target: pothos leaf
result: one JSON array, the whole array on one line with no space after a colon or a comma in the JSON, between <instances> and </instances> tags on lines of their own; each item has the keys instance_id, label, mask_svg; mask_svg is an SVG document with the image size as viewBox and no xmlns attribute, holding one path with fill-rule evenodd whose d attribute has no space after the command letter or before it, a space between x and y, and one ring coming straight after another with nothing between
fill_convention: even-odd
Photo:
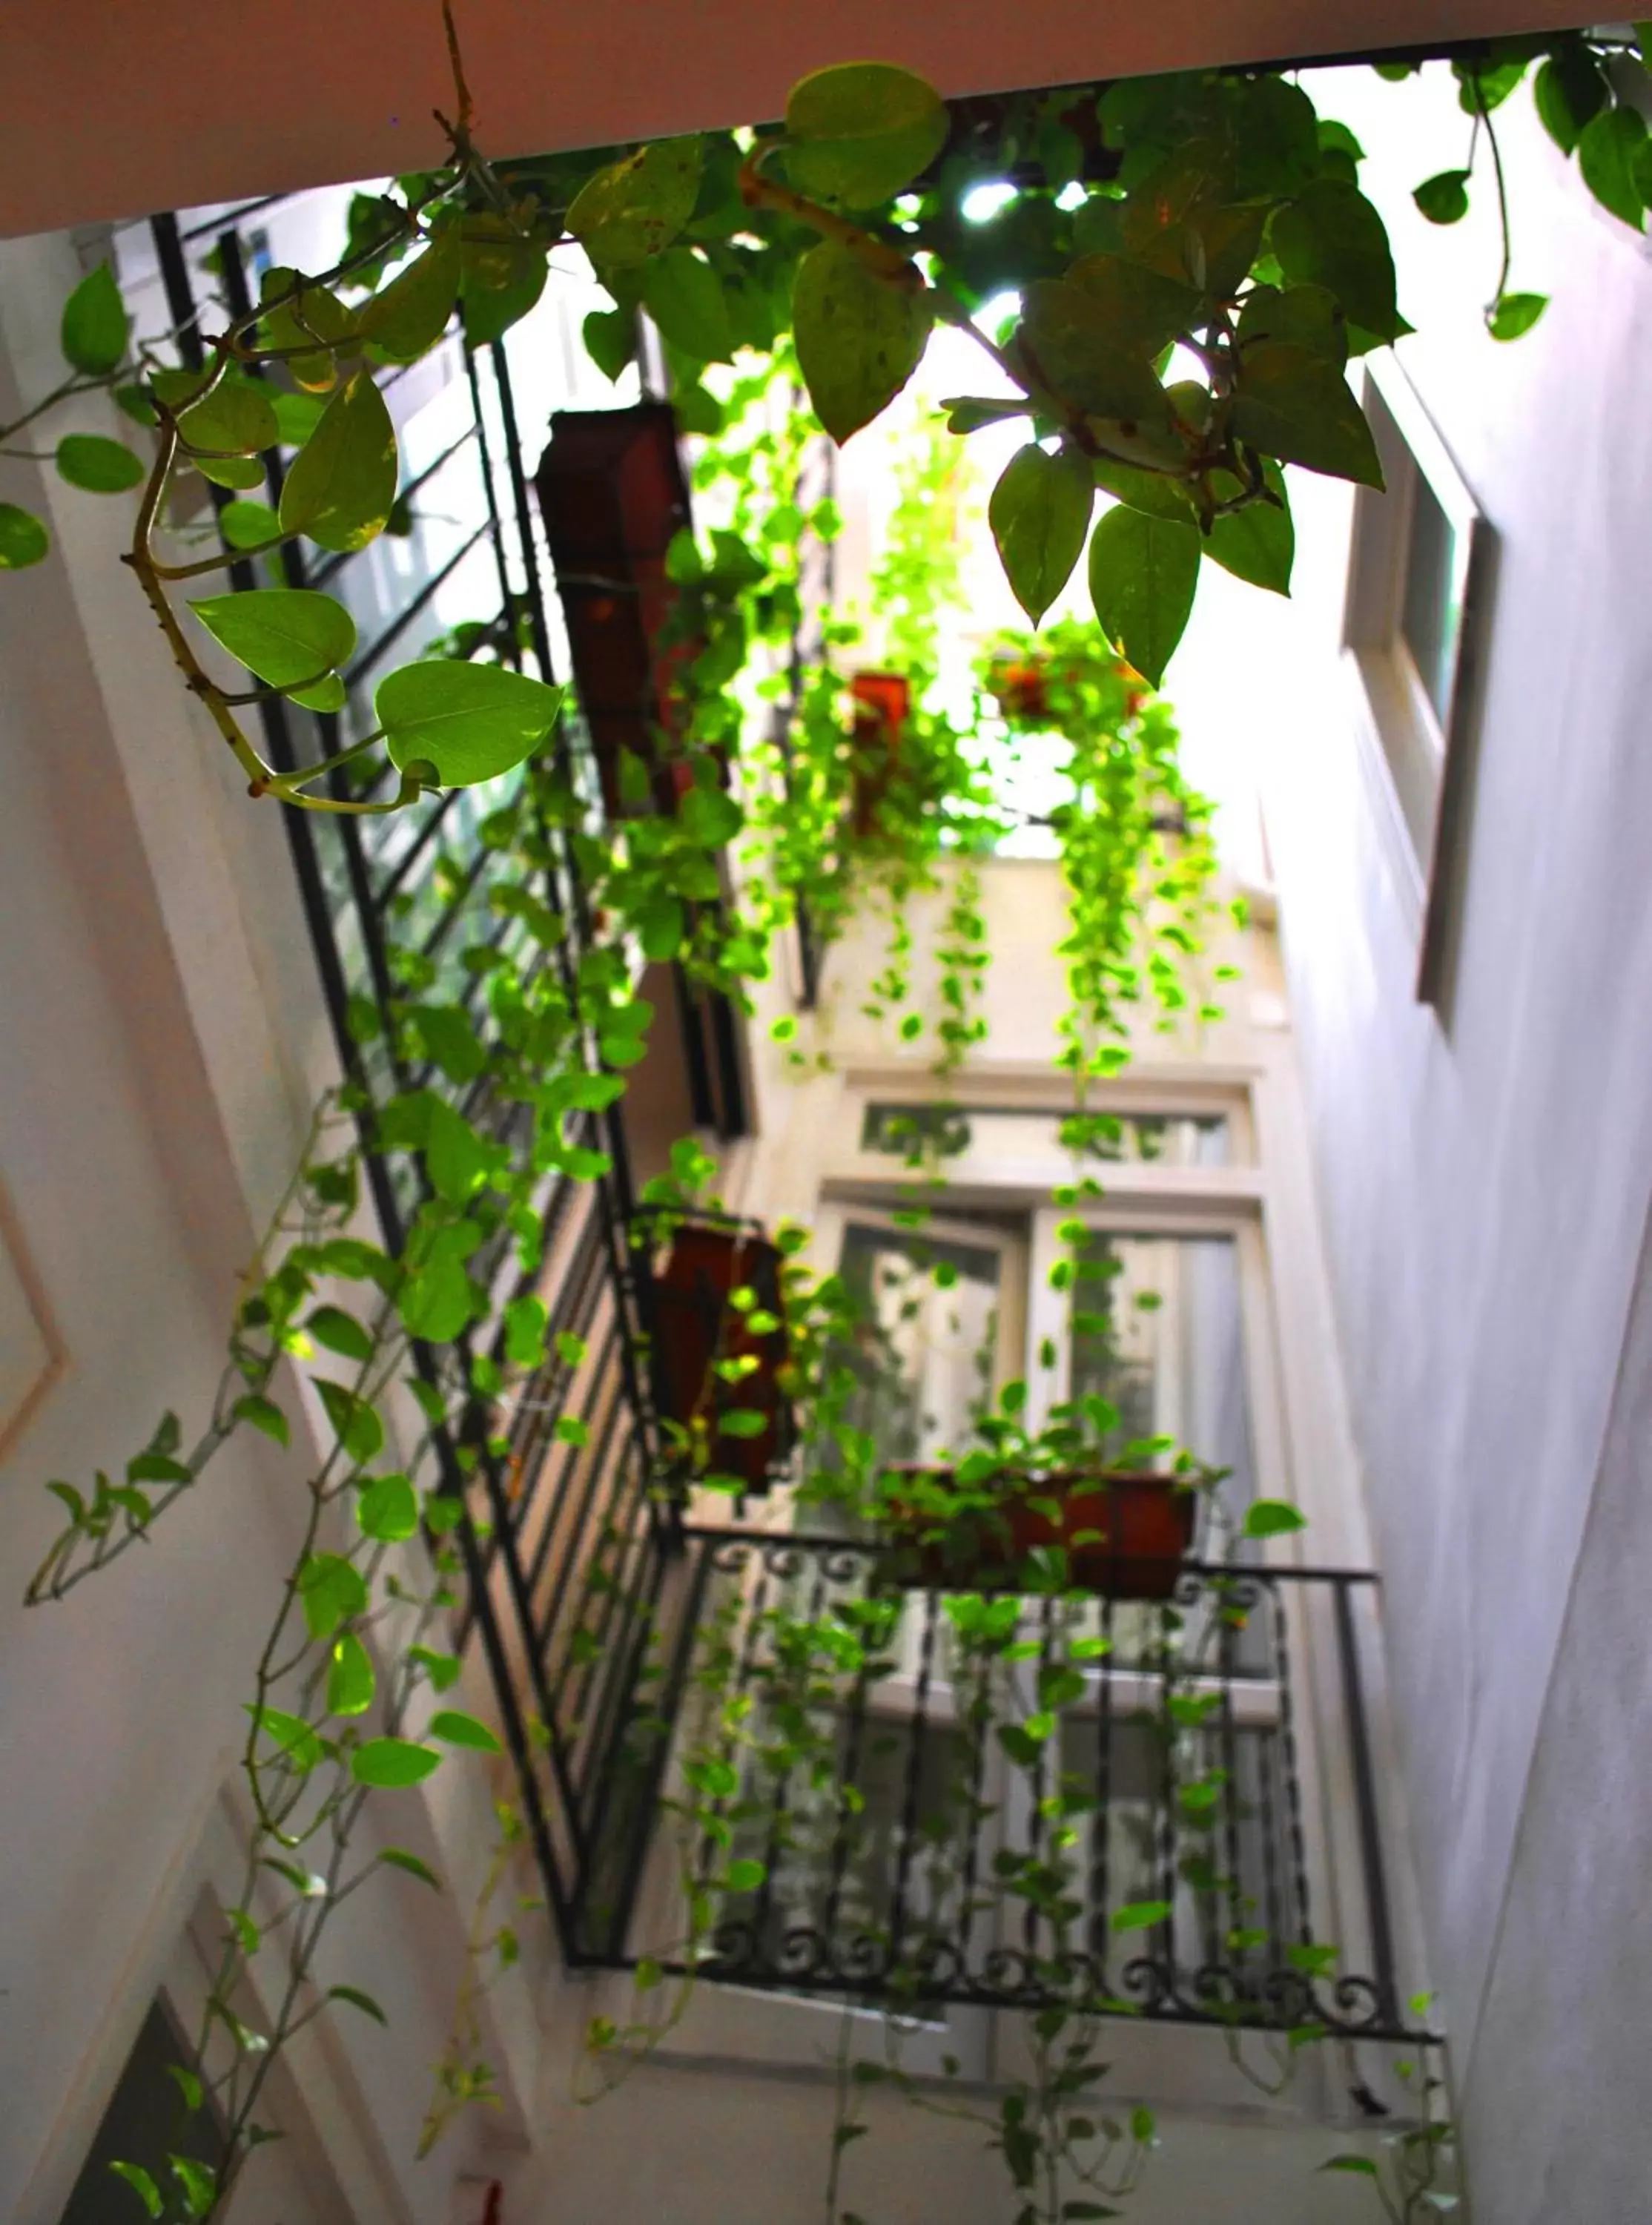
<instances>
[{"instance_id":1,"label":"pothos leaf","mask_svg":"<svg viewBox=\"0 0 1652 2225\"><path fill-rule=\"evenodd\" d=\"M640 264L668 246L692 215L698 193L703 159L700 139L691 136L651 143L600 171L582 187L567 210L566 228L584 244L598 268Z\"/></svg>"},{"instance_id":2,"label":"pothos leaf","mask_svg":"<svg viewBox=\"0 0 1652 2225\"><path fill-rule=\"evenodd\" d=\"M931 309L925 295L877 277L852 251L829 239L811 249L797 264L793 296L794 332L799 362L811 401L827 432L840 444L877 415L908 383L922 356L930 332Z\"/></svg>"},{"instance_id":3,"label":"pothos leaf","mask_svg":"<svg viewBox=\"0 0 1652 2225\"><path fill-rule=\"evenodd\" d=\"M1098 521L1090 543L1089 582L1096 614L1104 631L1127 660L1156 688L1191 613L1199 571L1200 546L1197 529L1121 505L1106 512Z\"/></svg>"},{"instance_id":4,"label":"pothos leaf","mask_svg":"<svg viewBox=\"0 0 1652 2225\"><path fill-rule=\"evenodd\" d=\"M233 656L269 685L283 688L313 681L349 660L357 644L355 621L343 605L328 594L307 589L268 588L250 590L194 601L190 606L200 624Z\"/></svg>"},{"instance_id":5,"label":"pothos leaf","mask_svg":"<svg viewBox=\"0 0 1652 2225\"><path fill-rule=\"evenodd\" d=\"M358 313L358 334L363 344L391 362L413 362L434 346L446 326L458 297L462 267L459 227L452 224Z\"/></svg>"},{"instance_id":6,"label":"pothos leaf","mask_svg":"<svg viewBox=\"0 0 1652 2225\"><path fill-rule=\"evenodd\" d=\"M994 489L989 504L989 521L1009 582L1019 602L1035 626L1064 587L1084 547L1094 500L1094 483L1084 458L1065 449L1054 455L1031 442L1012 458Z\"/></svg>"},{"instance_id":7,"label":"pothos leaf","mask_svg":"<svg viewBox=\"0 0 1652 2225\"><path fill-rule=\"evenodd\" d=\"M421 763L431 766L439 786L466 786L489 780L520 764L548 734L560 705L561 690L501 666L423 660L388 674L375 693L375 713L384 729L390 760L402 770Z\"/></svg>"},{"instance_id":8,"label":"pothos leaf","mask_svg":"<svg viewBox=\"0 0 1652 2225\"><path fill-rule=\"evenodd\" d=\"M143 462L120 441L93 434L67 434L59 441L54 454L55 467L66 482L85 491L110 494L125 491L139 484L146 476Z\"/></svg>"},{"instance_id":9,"label":"pothos leaf","mask_svg":"<svg viewBox=\"0 0 1652 2225\"><path fill-rule=\"evenodd\" d=\"M1275 501L1251 501L1244 509L1217 517L1204 543L1205 554L1236 576L1280 594L1288 595L1294 549L1294 526L1282 469L1270 460L1263 466L1266 483Z\"/></svg>"},{"instance_id":10,"label":"pothos leaf","mask_svg":"<svg viewBox=\"0 0 1652 2225\"><path fill-rule=\"evenodd\" d=\"M47 529L38 517L16 504L0 503L0 569L23 569L42 561L48 553L50 543Z\"/></svg>"},{"instance_id":11,"label":"pothos leaf","mask_svg":"<svg viewBox=\"0 0 1652 2225\"><path fill-rule=\"evenodd\" d=\"M310 439L294 458L282 491L279 515L282 532L300 533L334 553L350 553L367 544L383 531L395 501L397 479L397 444L389 410L370 372L361 370L353 374L332 398Z\"/></svg>"},{"instance_id":12,"label":"pothos leaf","mask_svg":"<svg viewBox=\"0 0 1652 2225\"><path fill-rule=\"evenodd\" d=\"M793 86L787 102L785 169L799 190L811 198L841 208L868 209L889 200L927 169L946 141L949 125L947 111L938 92L922 79L900 67L877 61L832 66L807 75Z\"/></svg>"},{"instance_id":13,"label":"pothos leaf","mask_svg":"<svg viewBox=\"0 0 1652 2225\"><path fill-rule=\"evenodd\" d=\"M60 351L73 369L92 379L104 377L118 366L126 352L130 322L111 266L104 261L79 282L64 306L60 327Z\"/></svg>"},{"instance_id":14,"label":"pothos leaf","mask_svg":"<svg viewBox=\"0 0 1652 2225\"><path fill-rule=\"evenodd\" d=\"M371 1787L394 1790L420 1783L440 1765L441 1755L434 1749L402 1738L388 1736L368 1740L355 1751L351 1760L351 1773L358 1784Z\"/></svg>"}]
</instances>

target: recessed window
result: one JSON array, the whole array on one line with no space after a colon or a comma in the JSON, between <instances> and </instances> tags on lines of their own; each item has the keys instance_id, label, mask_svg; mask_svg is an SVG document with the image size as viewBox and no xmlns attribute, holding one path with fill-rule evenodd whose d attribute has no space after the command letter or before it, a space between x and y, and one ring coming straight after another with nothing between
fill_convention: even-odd
<instances>
[{"instance_id":1,"label":"recessed window","mask_svg":"<svg viewBox=\"0 0 1652 2225\"><path fill-rule=\"evenodd\" d=\"M216 2171L226 2159L224 2134L215 2110L187 2113L173 2068L192 2063L191 2052L168 2004L158 1996L149 2007L61 2217L60 2225L132 2225L143 2215L141 2197L111 2166L118 2162L136 2167L170 2195L178 2185L168 2158L177 2154Z\"/></svg>"},{"instance_id":2,"label":"recessed window","mask_svg":"<svg viewBox=\"0 0 1652 2225\"><path fill-rule=\"evenodd\" d=\"M1344 636L1362 682L1361 738L1377 828L1402 901L1418 934L1420 998L1435 1002L1443 961L1451 889L1462 842L1468 741L1473 719L1489 536L1472 495L1415 391L1396 364L1367 364L1364 397L1386 482L1385 492L1361 489L1357 502Z\"/></svg>"},{"instance_id":3,"label":"recessed window","mask_svg":"<svg viewBox=\"0 0 1652 2225\"><path fill-rule=\"evenodd\" d=\"M1177 1166L1207 1166L1230 1163L1231 1154L1228 1122L1224 1114L1104 1113L1092 1118L1077 1143L1067 1126L1070 1112L1037 1107L941 1105L872 1100L864 1108L860 1140L861 1151L921 1163L965 1157L1026 1158L1030 1153Z\"/></svg>"}]
</instances>

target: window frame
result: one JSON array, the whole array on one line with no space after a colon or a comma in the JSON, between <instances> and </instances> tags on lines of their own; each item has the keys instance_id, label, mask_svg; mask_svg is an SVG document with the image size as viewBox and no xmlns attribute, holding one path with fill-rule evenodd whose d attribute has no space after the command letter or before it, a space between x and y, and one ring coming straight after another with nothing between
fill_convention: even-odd
<instances>
[{"instance_id":1,"label":"window frame","mask_svg":"<svg viewBox=\"0 0 1652 2225\"><path fill-rule=\"evenodd\" d=\"M1377 833L1417 947L1416 1000L1436 1008L1442 999L1448 932L1462 868L1472 741L1478 709L1493 539L1491 529L1416 391L1396 359L1366 359L1363 393L1388 489L1360 488L1356 495L1342 634L1342 650L1357 678L1356 734ZM1439 715L1403 635L1403 608L1416 492L1426 486L1452 530L1455 552L1452 577L1461 600L1446 712Z\"/></svg>"}]
</instances>

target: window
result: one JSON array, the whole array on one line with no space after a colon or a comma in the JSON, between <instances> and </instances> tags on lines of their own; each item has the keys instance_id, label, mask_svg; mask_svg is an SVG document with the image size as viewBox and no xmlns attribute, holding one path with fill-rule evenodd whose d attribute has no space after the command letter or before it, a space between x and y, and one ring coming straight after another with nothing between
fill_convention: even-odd
<instances>
[{"instance_id":1,"label":"window","mask_svg":"<svg viewBox=\"0 0 1652 2225\"><path fill-rule=\"evenodd\" d=\"M1036 1153L1177 1166L1228 1164L1231 1157L1228 1124L1225 1114L1120 1113L1103 1116L1107 1122L1095 1144L1084 1152L1070 1154L1061 1135L1067 1114L1039 1107L939 1105L873 1100L865 1104L860 1139L862 1151L920 1164L971 1155L1002 1160Z\"/></svg>"},{"instance_id":2,"label":"window","mask_svg":"<svg viewBox=\"0 0 1652 2225\"><path fill-rule=\"evenodd\" d=\"M1453 877L1457 866L1475 694L1479 609L1486 584L1488 531L1470 493L1413 390L1396 365L1367 364L1364 398L1387 484L1387 492L1362 489L1357 498L1344 637L1362 682L1361 743L1377 827L1399 894L1419 937L1418 997L1438 1002Z\"/></svg>"},{"instance_id":3,"label":"window","mask_svg":"<svg viewBox=\"0 0 1652 2225\"><path fill-rule=\"evenodd\" d=\"M118 2160L147 2171L158 2185L170 2189L174 2184L168 2157L175 2152L215 2170L224 2160L223 2134L214 2114L187 2115L171 2067L191 2060L188 2047L168 2001L158 1996L149 2010L61 2218L61 2225L129 2225L142 2214L138 2197L110 2167Z\"/></svg>"}]
</instances>

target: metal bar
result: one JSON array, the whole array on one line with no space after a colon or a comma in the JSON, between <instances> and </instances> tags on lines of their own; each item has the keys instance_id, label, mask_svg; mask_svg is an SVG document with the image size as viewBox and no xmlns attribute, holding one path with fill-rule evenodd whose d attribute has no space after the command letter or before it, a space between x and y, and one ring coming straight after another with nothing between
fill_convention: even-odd
<instances>
[{"instance_id":1,"label":"metal bar","mask_svg":"<svg viewBox=\"0 0 1652 2225\"><path fill-rule=\"evenodd\" d=\"M721 1089L721 1101L717 1125L720 1141L728 1141L746 1136L750 1131L732 1003L725 993L714 990L708 998L712 1039L716 1048Z\"/></svg>"},{"instance_id":2,"label":"metal bar","mask_svg":"<svg viewBox=\"0 0 1652 2225\"><path fill-rule=\"evenodd\" d=\"M1381 2008L1391 2021L1399 2019L1395 1949L1389 1910L1385 1871L1375 1794L1375 1782L1364 1709L1363 1684L1348 1586L1338 1583L1333 1593L1348 1733L1350 1764L1353 1778L1376 1978Z\"/></svg>"},{"instance_id":3,"label":"metal bar","mask_svg":"<svg viewBox=\"0 0 1652 2225\"><path fill-rule=\"evenodd\" d=\"M889 1968L896 1968L906 1924L906 1900L916 1835L927 1718L927 1697L933 1662L940 1594L933 1590L923 1593L924 1617L914 1707L908 1727L909 1742L906 1789L889 1926Z\"/></svg>"},{"instance_id":4,"label":"metal bar","mask_svg":"<svg viewBox=\"0 0 1652 2225\"><path fill-rule=\"evenodd\" d=\"M680 1041L687 1068L690 1105L694 1126L722 1132L712 1090L702 1022L680 961L673 961L671 968Z\"/></svg>"},{"instance_id":5,"label":"metal bar","mask_svg":"<svg viewBox=\"0 0 1652 2225\"><path fill-rule=\"evenodd\" d=\"M1113 1601L1102 1600L1098 1634L1107 1648L1100 1657L1097 1691L1097 1809L1092 1825L1092 1892L1091 1947L1104 1979L1113 1943L1110 1926L1112 1746L1113 1735Z\"/></svg>"},{"instance_id":6,"label":"metal bar","mask_svg":"<svg viewBox=\"0 0 1652 2225\"><path fill-rule=\"evenodd\" d=\"M622 1941L629 1936L672 1746L671 1728L678 1721L711 1571L711 1552L704 1550L693 1556L682 1619L658 1714L668 1727L657 1740L655 1757L644 1787L615 1905L612 1935ZM668 1565L663 1556L655 1556L658 1575L653 1597L656 1613Z\"/></svg>"}]
</instances>

